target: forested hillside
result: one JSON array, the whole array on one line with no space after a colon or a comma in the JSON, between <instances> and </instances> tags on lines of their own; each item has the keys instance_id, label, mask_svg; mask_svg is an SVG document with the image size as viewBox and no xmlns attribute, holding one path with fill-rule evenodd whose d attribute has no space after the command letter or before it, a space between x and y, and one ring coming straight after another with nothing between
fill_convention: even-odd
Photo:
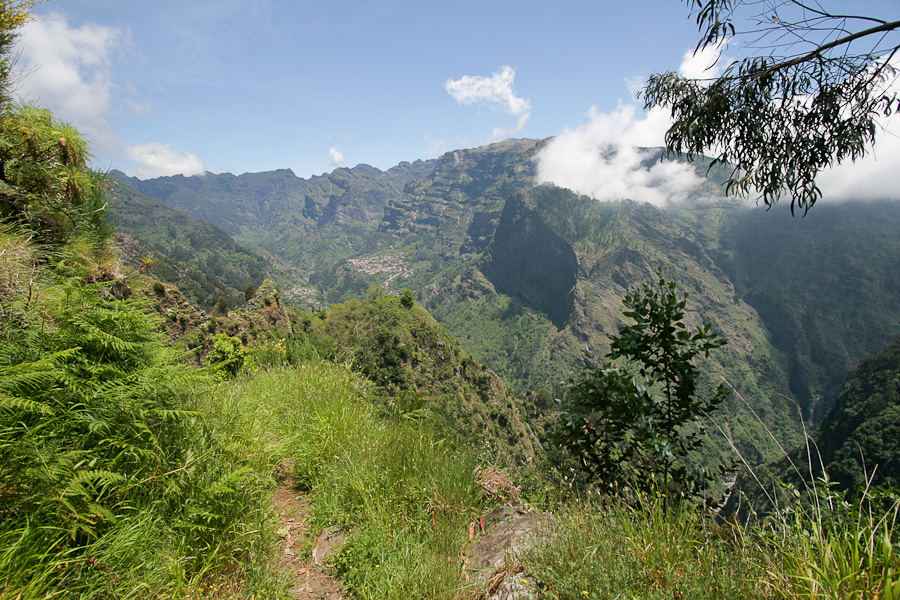
<instances>
[{"instance_id":1,"label":"forested hillside","mask_svg":"<svg viewBox=\"0 0 900 600\"><path fill-rule=\"evenodd\" d=\"M754 460L775 458L779 451L759 424L760 418L785 445L799 441L801 413L808 426L817 423L835 400L844 372L867 354L878 351L900 327L900 305L896 300L896 253L889 250L900 244L900 210L891 202L822 207L806 219L791 219L784 210L762 211L719 196L716 170L696 198L665 210L630 202L602 203L550 186L533 187L534 156L544 143L532 140L510 140L487 147L451 152L434 161L399 166L383 174L364 166L305 181L286 173L128 181L144 192L200 218L217 202L228 204L216 214L256 215L244 220L252 224L268 218L266 235L256 226L235 230L239 239L261 245L290 264L305 269L304 297L320 306L366 296L373 285L397 292L408 287L466 349L509 381L518 392L557 386L581 361L584 346L601 351L623 322L618 308L627 289L660 268L688 290L691 322L709 321L731 343L706 366L710 385L724 380L735 389L725 420L739 446ZM303 248L281 244L303 230Z\"/></svg>"},{"instance_id":2,"label":"forested hillside","mask_svg":"<svg viewBox=\"0 0 900 600\"><path fill-rule=\"evenodd\" d=\"M223 297L230 308L240 306L246 301L245 292L248 286L257 287L268 277L289 288L297 283L296 276L279 260L265 251L251 250L235 242L226 232L211 224L195 220L185 213L172 210L156 200L143 195L126 186L114 184L110 196L110 217L118 231L117 244L120 260L128 266L146 272L163 281L173 284L194 303L209 310Z\"/></svg>"}]
</instances>

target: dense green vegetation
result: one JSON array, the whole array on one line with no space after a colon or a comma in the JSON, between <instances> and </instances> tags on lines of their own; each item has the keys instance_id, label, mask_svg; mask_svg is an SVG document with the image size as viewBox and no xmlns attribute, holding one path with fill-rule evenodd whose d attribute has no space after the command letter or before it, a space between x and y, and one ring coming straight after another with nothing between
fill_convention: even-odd
<instances>
[{"instance_id":1,"label":"dense green vegetation","mask_svg":"<svg viewBox=\"0 0 900 600\"><path fill-rule=\"evenodd\" d=\"M821 204L805 219L793 219L785 208L764 212L746 211L722 224L719 236L721 252L716 259L734 283L736 293L756 310L772 337L772 342L786 357L791 392L811 422L818 423L837 398L847 372L865 356L880 351L900 330L900 281L897 268L897 257L900 253L900 213L895 202L871 202L835 205Z\"/></svg>"},{"instance_id":2,"label":"dense green vegetation","mask_svg":"<svg viewBox=\"0 0 900 600\"><path fill-rule=\"evenodd\" d=\"M834 407L827 413L820 426L812 432L808 444L790 450L784 458L757 471L758 482L745 477L742 485L752 505L769 505L781 491L777 481L789 482L799 489L813 489L820 479L827 478L836 493L852 499L860 490L897 489L900 478L900 435L898 376L900 372L900 337L880 351L866 358L851 371Z\"/></svg>"},{"instance_id":3,"label":"dense green vegetation","mask_svg":"<svg viewBox=\"0 0 900 600\"><path fill-rule=\"evenodd\" d=\"M547 598L900 598L900 565L895 532L900 502L894 493L871 490L849 501L835 486L816 480L788 493L767 519L744 524L724 522L703 508L638 494L620 498L588 493L554 468L566 465L543 433L553 396L545 389L515 399L501 378L469 356L409 293L384 295L377 285L367 301L352 300L314 313L288 312L274 283L236 283L245 307L196 318L176 289L138 273L122 280L107 213L110 188L86 163L87 149L76 131L39 108L10 106L2 86L0 224L0 598L213 598L276 599L291 597L300 571L316 567L336 577L352 598L477 598L506 581L526 582ZM590 328L588 297L613 299L620 290L601 287L599 278L577 281L570 318L561 332L558 316L540 312L541 300L513 288L499 295L477 266L481 250L493 253L499 243L479 233L464 257L446 254L451 244L438 236L406 246L412 264L431 264L420 277L438 276L445 265L467 266L450 288L473 308L443 307L476 340L479 306L505 312L523 331L514 348L523 360L531 353L573 351L574 340L595 341L601 331ZM544 190L521 196L508 218L546 219L553 196L581 206L585 216L567 224L593 232L578 234L579 268L600 269L614 257L625 259L609 272L621 289L626 272L643 273L650 260L675 246L689 248L669 269L702 263L709 258L673 234L664 215L631 205L606 220L573 194ZM862 363L826 423L860 422L845 439L824 427L817 438L836 473L855 469L847 449L859 444L894 461L897 447L884 444L895 419L898 345ZM532 152L533 142L514 142L442 163L436 179L484 209L474 229L449 202L444 215L462 237L500 218L501 192L517 182L516 155ZM481 518L506 501L552 512L531 544L476 584L467 566L468 552L482 537ZM344 540L323 564L288 570L278 559L289 536L272 501L279 490L311 505L302 539L291 540L295 553L309 556L320 530L338 531ZM718 328L733 331L746 314L713 269L684 278L692 292L710 286L698 312L715 314ZM779 370L765 368L772 355L764 345L715 358L735 376L735 390L762 389L758 378L777 380ZM8 49L9 34L27 18L27 3L0 4L0 54ZM430 194L422 165L406 165L393 175L421 182L408 187L404 201L417 201ZM351 175L380 180L375 170L357 169L317 183L334 198L352 188ZM734 410L725 425L746 440L761 429ZM641 312L639 303L620 316L613 301L598 311L615 327ZM234 247L236 278L249 275L256 255ZM325 220L345 212L313 198L305 209ZM762 403L761 419L775 423L782 407ZM759 332L744 332L736 342L760 344ZM641 241L622 232L641 228L655 232ZM187 366L185 348L206 367ZM227 244L219 231L201 229L200 233ZM496 189L488 171L503 167ZM895 472L885 467L883 484L894 483ZM565 239L562 214L553 234ZM436 226L424 214L419 228ZM188 235L177 227L169 241ZM473 175L453 169L478 167ZM547 225L530 229L547 236Z\"/></svg>"},{"instance_id":4,"label":"dense green vegetation","mask_svg":"<svg viewBox=\"0 0 900 600\"><path fill-rule=\"evenodd\" d=\"M238 244L227 233L212 225L194 220L186 214L172 210L154 199L142 195L127 186L115 183L113 189L110 216L118 230L129 234L121 234L117 242L120 258L126 265L149 272L156 278L176 286L192 302L208 310L221 298L225 298L228 306L236 307L244 303L246 286L258 286L267 276L286 286L293 284L296 278L271 259Z\"/></svg>"},{"instance_id":5,"label":"dense green vegetation","mask_svg":"<svg viewBox=\"0 0 900 600\"><path fill-rule=\"evenodd\" d=\"M214 437L193 404L204 378L175 361L173 353L153 332L155 323L138 303L101 296L102 286L85 286L77 279L60 280L48 273L39 284L39 304L20 297L4 297L5 324L0 362L0 503L4 507L0 534L1 596L50 597L64 592L72 596L103 597L135 588L176 591L205 572L263 573L273 541L272 535L247 535L265 525L268 508L265 484L244 466L244 459Z\"/></svg>"},{"instance_id":6,"label":"dense green vegetation","mask_svg":"<svg viewBox=\"0 0 900 600\"><path fill-rule=\"evenodd\" d=\"M543 460L541 449L534 446L534 434L517 401L497 375L472 359L434 318L408 296L387 295L362 301L352 300L318 313L303 313L295 323L295 330L306 332L321 355L349 364L378 386L378 400L387 414L419 419L427 416L452 435L467 441L483 458L500 461L508 466L524 465Z\"/></svg>"},{"instance_id":7,"label":"dense green vegetation","mask_svg":"<svg viewBox=\"0 0 900 600\"><path fill-rule=\"evenodd\" d=\"M150 330L152 322L133 301L112 300L82 286L72 291L48 269L40 291L48 321L27 324L32 315L21 301L25 288L6 288L3 307L21 316L4 328L3 402L3 505L17 508L4 514L0 553L4 568L2 597L191 597L227 595L246 598L286 598L288 583L276 570L274 555L279 526L266 501L280 475L312 497L311 529L339 526L348 537L329 564L356 598L461 598L476 593L460 572L458 557L467 543L466 525L500 500L482 491L473 471L478 463L472 451L437 433L431 420L409 417L409 411L386 411L378 387L346 368L315 357L328 341L336 357L365 356L364 336L339 344L354 326L369 333L406 316L419 339L401 337L410 357L427 364L425 349L453 343L418 307L391 296L333 309L328 315L303 318L313 332L333 318L336 337L321 336L312 346L302 336L256 345L256 364L267 368L217 384L175 363ZM700 512L665 513L652 503L636 508L610 501L603 504L579 503L555 504L555 532L512 569L540 582L549 597L689 595L698 598L791 596L816 590L821 580L836 585L832 598L853 590L895 589L895 556L884 548L876 554L859 543L883 544L884 525L863 523L842 537L838 557L852 562L855 551L871 558L842 574L820 544L835 546L828 530L810 542L806 518L772 532L716 526ZM22 239L9 235L6 247L18 250L19 262L3 262L7 274L35 265ZM382 385L405 385L388 363L378 361L370 374ZM374 335L378 359L401 345ZM406 375L425 388L434 376L423 367ZM811 564L818 579L808 580Z\"/></svg>"}]
</instances>

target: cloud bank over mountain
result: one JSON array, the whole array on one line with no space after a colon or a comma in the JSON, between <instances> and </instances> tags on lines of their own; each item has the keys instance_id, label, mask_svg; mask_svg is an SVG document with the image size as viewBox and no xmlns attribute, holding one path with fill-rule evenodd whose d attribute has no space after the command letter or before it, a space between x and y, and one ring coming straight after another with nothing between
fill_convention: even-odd
<instances>
[{"instance_id":1,"label":"cloud bank over mountain","mask_svg":"<svg viewBox=\"0 0 900 600\"><path fill-rule=\"evenodd\" d=\"M185 176L204 175L205 172L202 161L197 155L179 152L166 145L152 142L127 148L128 156L134 160L137 165L132 171L135 176L144 179L181 174Z\"/></svg>"},{"instance_id":2,"label":"cloud bank over mountain","mask_svg":"<svg viewBox=\"0 0 900 600\"><path fill-rule=\"evenodd\" d=\"M659 109L639 112L637 105L621 103L615 111L603 112L595 106L588 111L589 122L572 129L566 129L552 140L538 155L537 182L554 184L603 201L630 199L649 203L660 207L686 200L703 181L689 164L668 161L656 162L650 160L656 152L648 149L664 146L666 130L671 126L671 115ZM880 121L875 144L864 158L837 165L822 172L817 181L823 192L822 202L833 202L896 199L900 194L900 173L895 166L900 163L900 117L894 115ZM723 65L731 61L721 55L723 47L685 53L678 72L683 76L698 79L713 79L721 74ZM900 81L895 80L890 83L893 92L900 96ZM628 85L633 90L641 88L633 80ZM893 65L900 70L900 57L896 57ZM747 202L752 203L757 199L750 197Z\"/></svg>"},{"instance_id":3,"label":"cloud bank over mountain","mask_svg":"<svg viewBox=\"0 0 900 600\"><path fill-rule=\"evenodd\" d=\"M594 106L588 111L589 122L572 129L567 128L550 142L537 155L537 182L554 184L602 201L635 200L661 207L687 199L703 182L691 165L672 161L651 161L657 148L664 145L666 131L672 124L670 113L659 108L639 113L637 105L620 103L616 110L607 113ZM719 72L721 47L704 49L696 53L689 52L684 55L679 71L682 75L703 78L715 77ZM633 80L628 86L635 88Z\"/></svg>"},{"instance_id":4,"label":"cloud bank over mountain","mask_svg":"<svg viewBox=\"0 0 900 600\"><path fill-rule=\"evenodd\" d=\"M649 203L660 207L686 199L702 182L690 165L673 161L651 162L656 152L647 148L660 146L662 137L670 122L668 114L660 110L651 111L641 118L633 105L621 105L612 113L603 113L594 106L588 114L591 121L572 130L568 129L551 141L539 152L536 179L538 183L551 183L602 201L613 201L627 199Z\"/></svg>"}]
</instances>

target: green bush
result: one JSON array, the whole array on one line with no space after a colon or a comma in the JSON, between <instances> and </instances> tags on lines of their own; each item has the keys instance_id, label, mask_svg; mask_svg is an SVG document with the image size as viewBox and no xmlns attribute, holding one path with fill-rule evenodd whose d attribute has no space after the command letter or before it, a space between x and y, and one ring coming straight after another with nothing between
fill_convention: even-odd
<instances>
[{"instance_id":1,"label":"green bush","mask_svg":"<svg viewBox=\"0 0 900 600\"><path fill-rule=\"evenodd\" d=\"M256 362L252 351L241 343L241 340L220 332L213 337L214 347L206 356L206 363L211 369L214 376L221 380L236 377L242 370L253 371L256 367Z\"/></svg>"}]
</instances>

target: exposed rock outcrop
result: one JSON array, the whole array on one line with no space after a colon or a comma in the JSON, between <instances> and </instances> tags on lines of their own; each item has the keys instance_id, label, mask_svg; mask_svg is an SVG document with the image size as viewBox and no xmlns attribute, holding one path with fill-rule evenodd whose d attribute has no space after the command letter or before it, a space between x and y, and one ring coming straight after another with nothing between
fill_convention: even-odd
<instances>
[{"instance_id":1,"label":"exposed rock outcrop","mask_svg":"<svg viewBox=\"0 0 900 600\"><path fill-rule=\"evenodd\" d=\"M466 576L469 581L485 586L484 598L488 600L528 600L538 597L536 579L526 571L519 558L540 539L551 534L553 517L521 506L502 506L484 517L484 536L471 543L466 550Z\"/></svg>"},{"instance_id":2,"label":"exposed rock outcrop","mask_svg":"<svg viewBox=\"0 0 900 600\"><path fill-rule=\"evenodd\" d=\"M246 328L252 330L264 331L273 328L277 328L287 333L292 333L291 322L281 298L280 294L273 283L267 278L258 288L254 297L249 300L241 316L241 329Z\"/></svg>"}]
</instances>

